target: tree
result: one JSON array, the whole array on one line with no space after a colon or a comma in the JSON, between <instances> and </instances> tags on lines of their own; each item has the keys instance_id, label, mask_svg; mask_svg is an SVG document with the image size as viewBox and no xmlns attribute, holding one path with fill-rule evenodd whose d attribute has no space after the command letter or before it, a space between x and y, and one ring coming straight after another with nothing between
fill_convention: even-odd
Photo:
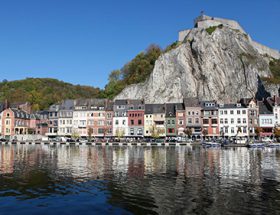
<instances>
[{"instance_id":1,"label":"tree","mask_svg":"<svg viewBox=\"0 0 280 215\"><path fill-rule=\"evenodd\" d=\"M238 127L236 136L238 136L238 134L242 132L242 131L241 127Z\"/></svg>"},{"instance_id":2,"label":"tree","mask_svg":"<svg viewBox=\"0 0 280 215\"><path fill-rule=\"evenodd\" d=\"M184 133L190 138L192 134L193 133L191 128L186 128L185 130L184 128Z\"/></svg>"},{"instance_id":3,"label":"tree","mask_svg":"<svg viewBox=\"0 0 280 215\"><path fill-rule=\"evenodd\" d=\"M150 128L151 137L152 137L156 139L158 138L165 133L165 129L163 128L158 128L155 124L151 127Z\"/></svg>"},{"instance_id":4,"label":"tree","mask_svg":"<svg viewBox=\"0 0 280 215\"><path fill-rule=\"evenodd\" d=\"M90 141L92 139L93 129L91 126L89 129L88 127L88 135Z\"/></svg>"},{"instance_id":5,"label":"tree","mask_svg":"<svg viewBox=\"0 0 280 215\"><path fill-rule=\"evenodd\" d=\"M256 127L255 129L255 133L259 138L260 136L260 135L263 131L264 130L260 127Z\"/></svg>"},{"instance_id":6,"label":"tree","mask_svg":"<svg viewBox=\"0 0 280 215\"><path fill-rule=\"evenodd\" d=\"M116 137L117 135L118 139L121 139L124 135L125 133L123 128L117 128L116 133Z\"/></svg>"},{"instance_id":7,"label":"tree","mask_svg":"<svg viewBox=\"0 0 280 215\"><path fill-rule=\"evenodd\" d=\"M208 134L208 130L207 129L204 129L202 130L202 134L205 138Z\"/></svg>"},{"instance_id":8,"label":"tree","mask_svg":"<svg viewBox=\"0 0 280 215\"><path fill-rule=\"evenodd\" d=\"M275 127L274 130L274 135L277 139L278 138L280 137L280 128Z\"/></svg>"},{"instance_id":9,"label":"tree","mask_svg":"<svg viewBox=\"0 0 280 215\"><path fill-rule=\"evenodd\" d=\"M80 135L77 130L78 129L73 129L71 137L73 138L71 139L77 140L80 136Z\"/></svg>"}]
</instances>

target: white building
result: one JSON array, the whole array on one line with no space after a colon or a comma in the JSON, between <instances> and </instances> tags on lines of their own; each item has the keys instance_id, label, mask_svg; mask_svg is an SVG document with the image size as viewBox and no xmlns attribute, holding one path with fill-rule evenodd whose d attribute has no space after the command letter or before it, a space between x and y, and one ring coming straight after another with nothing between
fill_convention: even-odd
<instances>
[{"instance_id":1,"label":"white building","mask_svg":"<svg viewBox=\"0 0 280 215\"><path fill-rule=\"evenodd\" d=\"M73 119L74 104L74 100L64 100L60 106L58 113L58 135L61 136L70 136L72 135Z\"/></svg>"},{"instance_id":2,"label":"white building","mask_svg":"<svg viewBox=\"0 0 280 215\"><path fill-rule=\"evenodd\" d=\"M247 137L248 135L248 109L240 104L238 103L236 104L220 104L219 107L219 124L220 136L229 137Z\"/></svg>"},{"instance_id":3,"label":"white building","mask_svg":"<svg viewBox=\"0 0 280 215\"><path fill-rule=\"evenodd\" d=\"M261 131L260 136L265 137L263 136L267 136L269 137L273 135L273 131L275 124L275 116L273 112L273 107L268 100L266 100L258 102L259 110L259 126L261 129Z\"/></svg>"},{"instance_id":4,"label":"white building","mask_svg":"<svg viewBox=\"0 0 280 215\"><path fill-rule=\"evenodd\" d=\"M113 107L114 112L113 125L113 136L121 137L124 136L128 136L129 132L128 121L128 117L127 113L128 107L128 100L115 100Z\"/></svg>"},{"instance_id":5,"label":"white building","mask_svg":"<svg viewBox=\"0 0 280 215\"><path fill-rule=\"evenodd\" d=\"M122 117L114 117L113 120L113 136L120 137L124 136L128 136L128 117L124 116L120 116Z\"/></svg>"},{"instance_id":6,"label":"white building","mask_svg":"<svg viewBox=\"0 0 280 215\"><path fill-rule=\"evenodd\" d=\"M88 133L87 130L87 122L88 116L87 118L88 112L88 101L86 100L77 100L74 108L73 115L73 123L72 134L76 136L85 137L86 137Z\"/></svg>"}]
</instances>

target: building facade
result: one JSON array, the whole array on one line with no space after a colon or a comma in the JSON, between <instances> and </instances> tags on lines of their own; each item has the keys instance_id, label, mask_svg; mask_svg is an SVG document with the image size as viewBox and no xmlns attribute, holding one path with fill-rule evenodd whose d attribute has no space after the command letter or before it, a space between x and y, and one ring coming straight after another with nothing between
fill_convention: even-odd
<instances>
[{"instance_id":1,"label":"building facade","mask_svg":"<svg viewBox=\"0 0 280 215\"><path fill-rule=\"evenodd\" d=\"M219 104L219 133L221 137L227 137L225 138L236 137L248 137L248 111L247 107L241 105L241 103L236 103L238 104Z\"/></svg>"},{"instance_id":2,"label":"building facade","mask_svg":"<svg viewBox=\"0 0 280 215\"><path fill-rule=\"evenodd\" d=\"M129 100L128 103L128 108L127 112L128 118L128 136L131 137L143 137L144 133L144 108L145 108L143 100Z\"/></svg>"},{"instance_id":3,"label":"building facade","mask_svg":"<svg viewBox=\"0 0 280 215\"><path fill-rule=\"evenodd\" d=\"M201 114L202 120L202 133L203 137L213 138L217 138L219 136L219 132L218 113L218 104L214 101L203 101L205 102L201 102L202 112L202 116Z\"/></svg>"}]
</instances>

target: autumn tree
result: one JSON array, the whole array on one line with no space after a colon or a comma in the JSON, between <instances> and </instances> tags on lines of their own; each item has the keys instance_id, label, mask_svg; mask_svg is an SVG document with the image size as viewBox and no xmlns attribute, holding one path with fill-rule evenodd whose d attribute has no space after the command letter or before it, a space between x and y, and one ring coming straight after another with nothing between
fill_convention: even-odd
<instances>
[{"instance_id":1,"label":"autumn tree","mask_svg":"<svg viewBox=\"0 0 280 215\"><path fill-rule=\"evenodd\" d=\"M263 131L264 130L260 127L256 127L255 129L255 133L259 138L260 136L260 135Z\"/></svg>"},{"instance_id":2,"label":"autumn tree","mask_svg":"<svg viewBox=\"0 0 280 215\"><path fill-rule=\"evenodd\" d=\"M88 136L90 141L92 139L93 129L92 127L89 127L87 131L88 131Z\"/></svg>"},{"instance_id":3,"label":"autumn tree","mask_svg":"<svg viewBox=\"0 0 280 215\"><path fill-rule=\"evenodd\" d=\"M190 138L191 137L193 132L191 128L188 128L184 129L185 136L186 135Z\"/></svg>"}]
</instances>

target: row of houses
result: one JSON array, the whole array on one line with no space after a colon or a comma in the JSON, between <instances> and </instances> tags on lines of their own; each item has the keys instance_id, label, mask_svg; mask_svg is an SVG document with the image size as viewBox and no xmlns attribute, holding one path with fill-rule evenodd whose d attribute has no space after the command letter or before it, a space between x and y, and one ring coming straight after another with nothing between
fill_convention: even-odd
<instances>
[{"instance_id":1,"label":"row of houses","mask_svg":"<svg viewBox=\"0 0 280 215\"><path fill-rule=\"evenodd\" d=\"M15 105L8 107L2 107L0 125L0 130L1 136L8 138L17 135L33 134L54 137L60 136L77 137L162 137L189 136L193 138L210 137L237 137L272 136L275 128L280 126L280 97L271 97L261 101L257 101L253 99L241 99L238 103L232 104L224 104L213 101L200 101L195 98L187 98L181 103L151 104L147 104L142 100L118 100L112 101L105 99L92 99L66 100L60 103L50 106L48 110L32 113L28 103Z\"/></svg>"}]
</instances>

